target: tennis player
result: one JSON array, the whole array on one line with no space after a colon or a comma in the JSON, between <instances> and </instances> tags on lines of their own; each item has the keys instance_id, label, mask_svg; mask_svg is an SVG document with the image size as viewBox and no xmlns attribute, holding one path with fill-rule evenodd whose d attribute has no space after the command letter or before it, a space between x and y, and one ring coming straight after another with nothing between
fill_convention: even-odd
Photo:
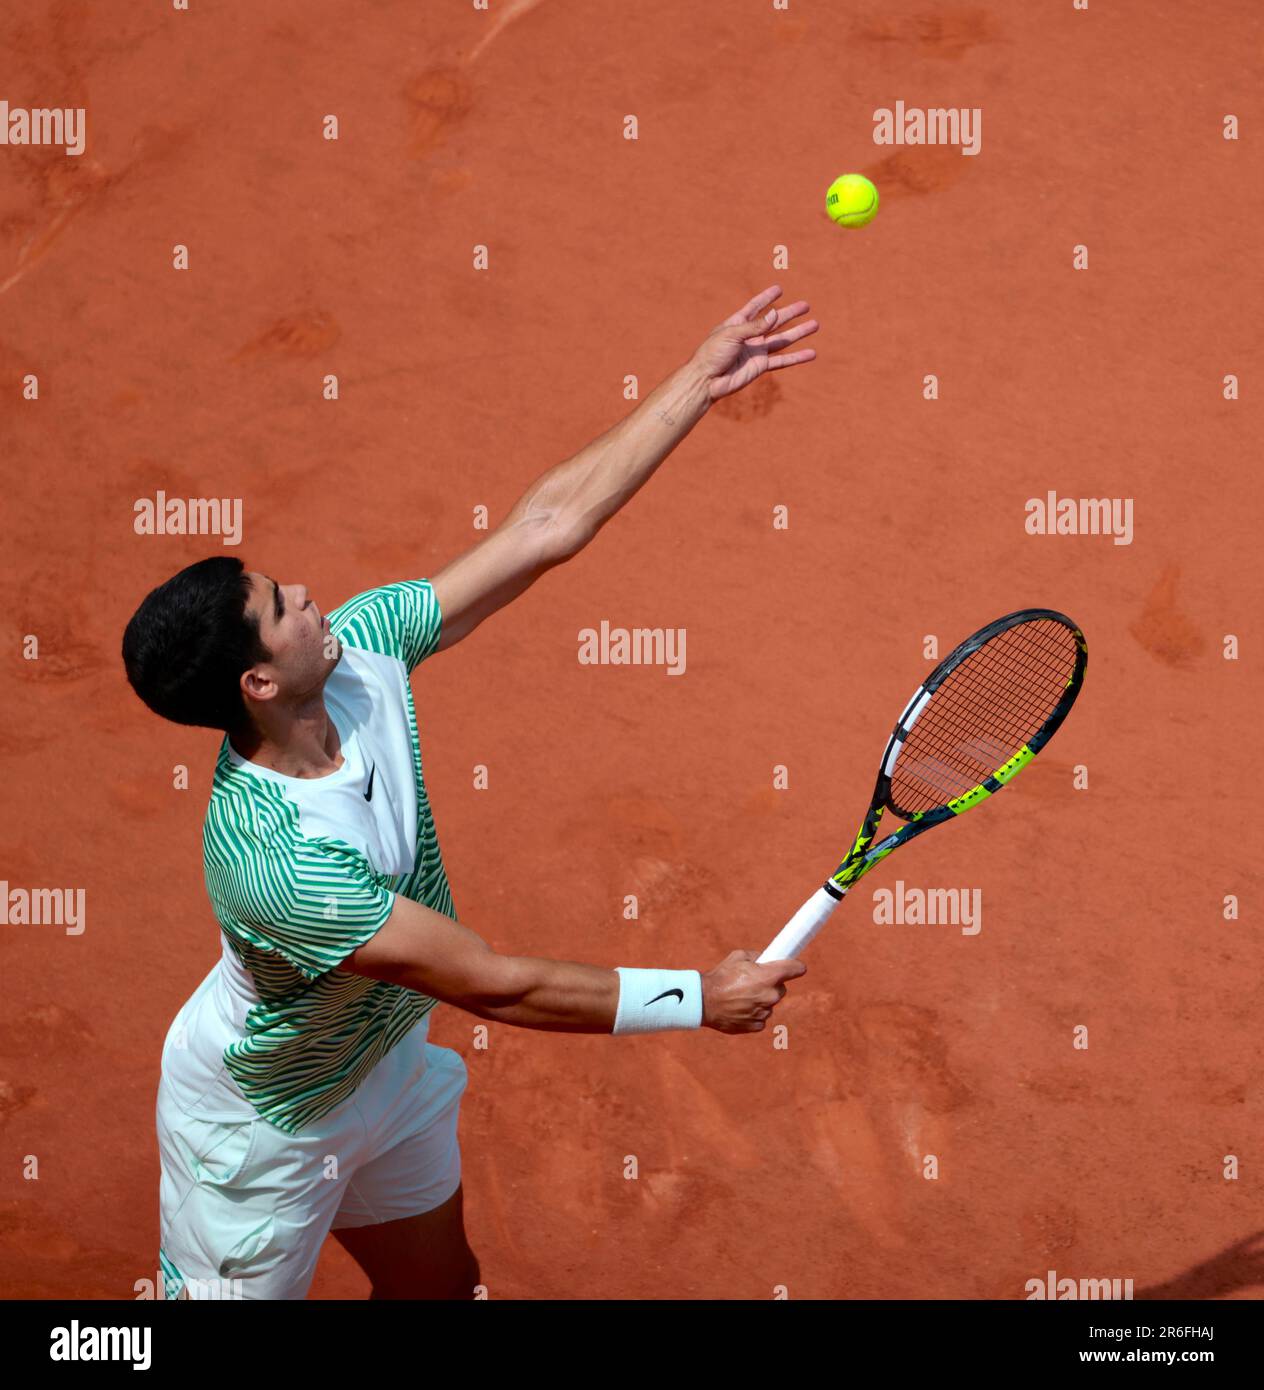
<instances>
[{"instance_id":1,"label":"tennis player","mask_svg":"<svg viewBox=\"0 0 1264 1390\"><path fill-rule=\"evenodd\" d=\"M326 616L302 583L281 583L222 556L186 568L147 596L126 627L122 651L130 684L153 711L178 723L224 730L204 827L204 877L222 936L222 956L178 1014L165 1041L157 1109L160 1156L160 1258L166 1298L304 1298L330 1230L367 1273L376 1299L471 1298L481 1277L464 1232L456 1117L468 1074L458 1053L427 1043L429 1012L439 1000L498 1023L566 1032L625 1033L708 1027L730 1034L758 1032L803 966L795 961L761 964L739 950L708 972L589 965L500 954L456 918L426 792L409 674L428 657L453 646L550 569L576 554L637 491L716 400L742 389L767 371L808 362L813 350L781 351L818 329L802 301L777 311L775 284L730 317L624 421L531 485L500 527L435 576L363 592Z\"/></svg>"}]
</instances>

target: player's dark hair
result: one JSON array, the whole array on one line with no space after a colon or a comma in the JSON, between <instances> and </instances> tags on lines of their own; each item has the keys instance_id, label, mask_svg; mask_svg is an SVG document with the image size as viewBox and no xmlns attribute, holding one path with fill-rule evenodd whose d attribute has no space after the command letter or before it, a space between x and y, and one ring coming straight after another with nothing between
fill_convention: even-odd
<instances>
[{"instance_id":1,"label":"player's dark hair","mask_svg":"<svg viewBox=\"0 0 1264 1390\"><path fill-rule=\"evenodd\" d=\"M177 724L215 728L236 736L248 732L250 722L240 689L240 675L252 665L272 658L260 636L257 618L245 611L251 588L243 562L235 557L210 557L187 567L148 594L127 624L122 643L122 655L130 685L152 711Z\"/></svg>"}]
</instances>

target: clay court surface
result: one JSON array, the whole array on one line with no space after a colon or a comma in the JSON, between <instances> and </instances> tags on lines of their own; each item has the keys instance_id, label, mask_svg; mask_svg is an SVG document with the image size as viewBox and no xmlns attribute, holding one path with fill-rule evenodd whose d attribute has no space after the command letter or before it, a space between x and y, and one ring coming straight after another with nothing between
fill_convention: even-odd
<instances>
[{"instance_id":1,"label":"clay court surface","mask_svg":"<svg viewBox=\"0 0 1264 1390\"><path fill-rule=\"evenodd\" d=\"M201 875L200 829L218 738L155 720L127 689L118 652L123 625L144 593L222 538L135 534L139 498L241 498L246 564L311 588L322 610L375 583L430 574L476 539L474 508L500 519L528 481L625 415L624 377L647 391L739 304L772 282L811 302L819 358L721 403L590 549L414 678L426 775L459 915L501 950L603 963L708 969L736 946L759 951L849 845L892 721L938 653L1000 613L1035 604L1069 612L1089 638L1086 688L1064 730L998 802L922 839L868 877L806 957L809 968L762 1036L577 1037L495 1027L478 1051L472 1016L440 1007L431 1038L462 1051L472 1072L461 1125L468 1231L494 1298L967 1298L1022 1298L1032 1277L1132 1277L1138 1295L1257 1298L1264 1284L1257 792L1260 622L1261 10L1247 0L954 5L735 0L506 4L195 0L188 14L161 5L14 4L0 22L10 105L86 107L87 152L0 148L0 417L5 505L1 875L12 887L84 888L87 930L6 926L0 933L0 1294L124 1299L156 1273L158 1168L152 1112L166 1026L221 951ZM873 144L873 111L894 104L982 108L982 152ZM688 671L578 664L577 633L601 624L686 628ZM1049 493L1134 500L1134 537L1027 535L1024 505ZM896 885L980 889L983 929L874 923L873 892ZM824 188L846 170L868 173L883 198L873 226L844 233L824 218ZM368 1280L329 1242L311 1296L364 1297Z\"/></svg>"}]
</instances>

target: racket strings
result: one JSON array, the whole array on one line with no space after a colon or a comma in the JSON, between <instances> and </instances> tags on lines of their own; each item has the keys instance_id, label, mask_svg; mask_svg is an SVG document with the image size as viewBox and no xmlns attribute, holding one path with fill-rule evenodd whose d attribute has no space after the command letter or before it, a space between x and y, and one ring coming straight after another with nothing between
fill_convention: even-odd
<instances>
[{"instance_id":1,"label":"racket strings","mask_svg":"<svg viewBox=\"0 0 1264 1390\"><path fill-rule=\"evenodd\" d=\"M1075 667L1078 648L1073 632L1049 618L1026 622L997 634L955 668L932 696L900 750L892 776L891 803L905 816L940 807L983 782L1031 740L1049 720L1062 698Z\"/></svg>"}]
</instances>

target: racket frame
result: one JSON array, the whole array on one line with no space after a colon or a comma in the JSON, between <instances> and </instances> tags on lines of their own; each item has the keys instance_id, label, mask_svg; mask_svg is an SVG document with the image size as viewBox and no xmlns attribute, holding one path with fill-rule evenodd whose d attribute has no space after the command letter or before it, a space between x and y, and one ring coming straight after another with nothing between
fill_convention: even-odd
<instances>
[{"instance_id":1,"label":"racket frame","mask_svg":"<svg viewBox=\"0 0 1264 1390\"><path fill-rule=\"evenodd\" d=\"M1054 610L1033 608L1020 610L993 621L964 640L938 664L908 702L890 735L880 763L874 794L852 848L829 879L809 898L759 957L759 963L796 957L818 932L852 886L887 855L931 827L951 820L985 801L1010 782L1040 751L1064 721L1082 686L1087 660L1087 645L1082 631L1068 616ZM1075 663L1060 700L1041 729L1000 767L979 784L941 806L914 813L903 813L891 800L892 775L899 752L932 695L962 662L999 634L1021 624L1042 619L1055 621L1071 631L1077 646ZM874 844L881 821L887 809L907 823Z\"/></svg>"}]
</instances>

